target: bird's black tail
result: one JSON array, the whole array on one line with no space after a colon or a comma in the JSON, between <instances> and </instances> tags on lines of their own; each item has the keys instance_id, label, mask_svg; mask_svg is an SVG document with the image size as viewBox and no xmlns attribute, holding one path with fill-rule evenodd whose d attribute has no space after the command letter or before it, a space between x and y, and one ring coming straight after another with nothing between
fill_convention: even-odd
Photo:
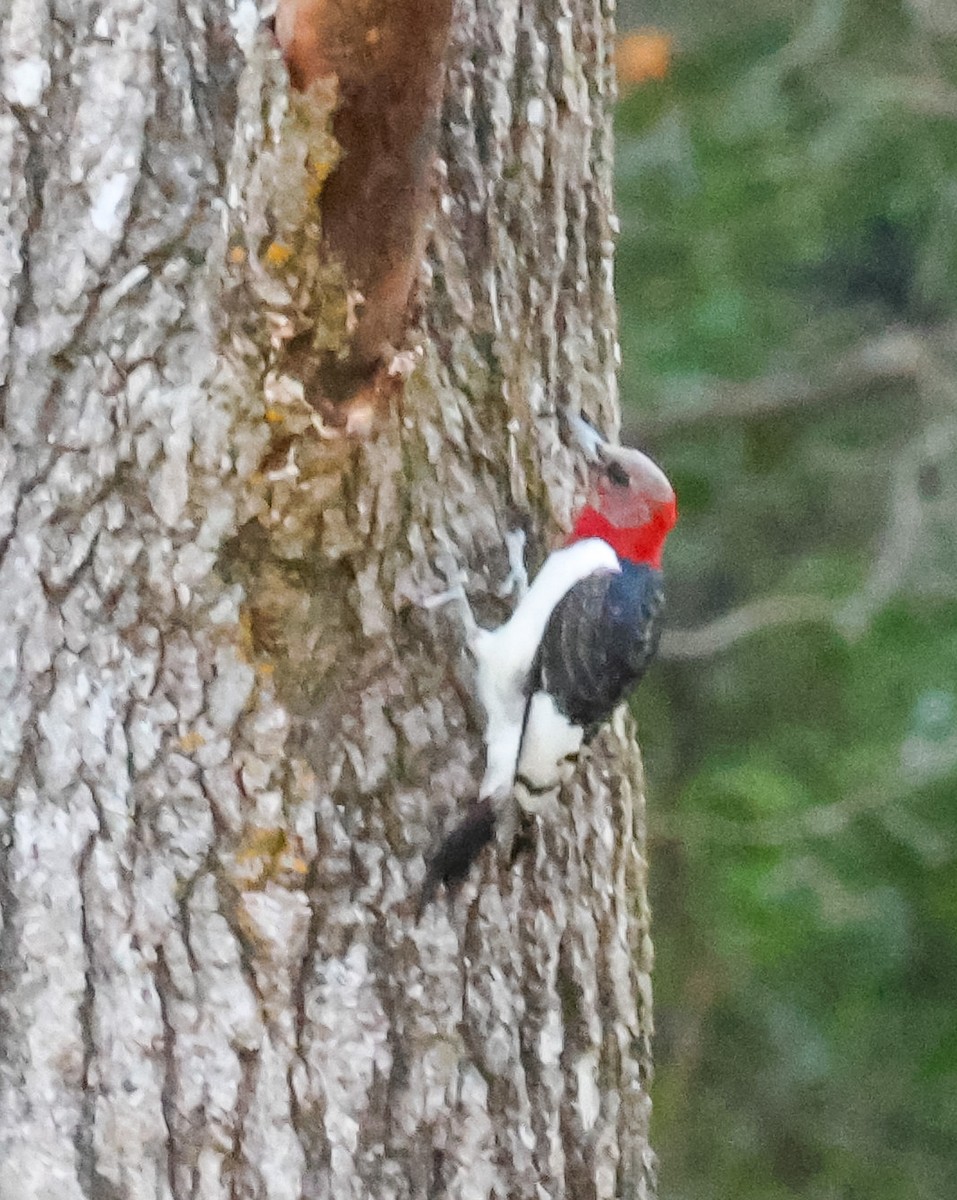
<instances>
[{"instance_id":1,"label":"bird's black tail","mask_svg":"<svg viewBox=\"0 0 957 1200\"><path fill-rule=\"evenodd\" d=\"M428 864L418 908L419 917L434 897L441 884L452 890L462 883L480 852L495 836L496 818L491 798L485 798L472 804L467 816L444 840Z\"/></svg>"}]
</instances>

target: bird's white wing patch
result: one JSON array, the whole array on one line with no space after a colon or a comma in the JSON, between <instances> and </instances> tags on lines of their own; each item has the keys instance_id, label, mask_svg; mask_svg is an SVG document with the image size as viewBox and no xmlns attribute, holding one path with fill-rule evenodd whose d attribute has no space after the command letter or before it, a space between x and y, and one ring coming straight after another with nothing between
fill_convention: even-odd
<instances>
[{"instance_id":1,"label":"bird's white wing patch","mask_svg":"<svg viewBox=\"0 0 957 1200\"><path fill-rule=\"evenodd\" d=\"M524 687L531 661L510 663L504 659L495 640L497 632L481 630L474 641L473 648L477 663L477 692L486 713L486 768L479 794L481 798L493 796L506 797L511 790L520 744L527 700Z\"/></svg>"}]
</instances>

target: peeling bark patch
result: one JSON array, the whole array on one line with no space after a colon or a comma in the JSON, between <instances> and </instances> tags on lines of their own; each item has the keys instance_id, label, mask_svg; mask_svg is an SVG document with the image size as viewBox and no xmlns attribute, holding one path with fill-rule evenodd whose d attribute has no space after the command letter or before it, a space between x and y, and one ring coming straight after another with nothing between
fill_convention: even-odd
<instances>
[{"instance_id":1,"label":"peeling bark patch","mask_svg":"<svg viewBox=\"0 0 957 1200\"><path fill-rule=\"evenodd\" d=\"M347 356L326 362L321 376L328 396L340 400L352 397L403 339L410 297L425 245L426 223L432 208L431 191L439 105L452 8L451 0L364 0L279 0L276 29L295 86L306 90L321 76L334 75L338 81L338 103L332 127L343 154L322 191L321 206L324 239L332 254L342 263L348 283L358 291L361 301Z\"/></svg>"}]
</instances>

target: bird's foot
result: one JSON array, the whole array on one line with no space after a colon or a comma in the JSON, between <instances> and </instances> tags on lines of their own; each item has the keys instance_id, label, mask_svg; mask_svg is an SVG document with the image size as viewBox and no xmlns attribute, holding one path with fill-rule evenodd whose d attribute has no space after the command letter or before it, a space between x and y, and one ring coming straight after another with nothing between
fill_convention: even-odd
<instances>
[{"instance_id":1,"label":"bird's foot","mask_svg":"<svg viewBox=\"0 0 957 1200\"><path fill-rule=\"evenodd\" d=\"M514 593L518 601L523 599L528 590L529 583L524 557L527 538L524 530L519 528L506 533L505 541L510 571L497 591L499 598L504 598Z\"/></svg>"}]
</instances>

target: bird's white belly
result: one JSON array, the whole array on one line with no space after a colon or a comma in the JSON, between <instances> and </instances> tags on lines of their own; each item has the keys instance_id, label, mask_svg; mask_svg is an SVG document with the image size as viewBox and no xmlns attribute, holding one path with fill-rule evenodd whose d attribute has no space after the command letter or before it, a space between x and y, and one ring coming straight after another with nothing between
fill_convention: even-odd
<instances>
[{"instance_id":1,"label":"bird's white belly","mask_svg":"<svg viewBox=\"0 0 957 1200\"><path fill-rule=\"evenodd\" d=\"M583 741L583 729L573 723L558 710L552 697L547 692L537 692L531 697L525 733L522 741L517 773L520 782L527 786L518 788L518 798L524 809L530 812L538 811L571 775Z\"/></svg>"}]
</instances>

